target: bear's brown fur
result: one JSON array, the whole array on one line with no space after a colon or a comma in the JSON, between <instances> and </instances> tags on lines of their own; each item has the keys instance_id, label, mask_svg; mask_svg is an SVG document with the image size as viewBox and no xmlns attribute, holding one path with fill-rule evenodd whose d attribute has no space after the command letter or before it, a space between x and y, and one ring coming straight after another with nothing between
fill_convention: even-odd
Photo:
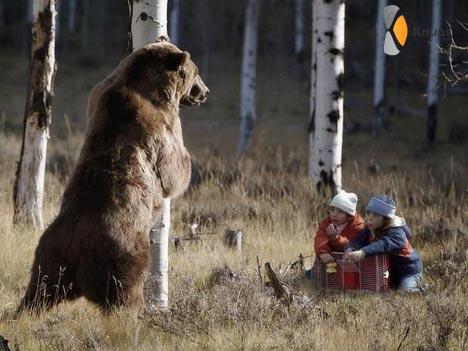
<instances>
[{"instance_id":1,"label":"bear's brown fur","mask_svg":"<svg viewBox=\"0 0 468 351\"><path fill-rule=\"evenodd\" d=\"M190 178L190 157L183 143L181 125L179 117L179 105L198 105L206 100L209 91L199 76L197 68L188 54L166 41L162 40L134 52L124 59L111 75L97 85L90 94L87 115L87 128L84 142L78 162L64 193L60 212L41 237L36 251L29 284L25 295L20 306L20 310L51 306L64 300L71 300L83 296L105 309L122 305L138 307L142 302L142 287L149 264L149 233L153 219L157 217L163 197L177 197L187 188Z\"/></svg>"}]
</instances>

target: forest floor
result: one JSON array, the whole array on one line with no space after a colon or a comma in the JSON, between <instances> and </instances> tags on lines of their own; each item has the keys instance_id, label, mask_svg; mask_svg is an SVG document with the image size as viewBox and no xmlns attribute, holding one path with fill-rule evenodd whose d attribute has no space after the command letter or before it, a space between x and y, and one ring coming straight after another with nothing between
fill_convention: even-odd
<instances>
[{"instance_id":1,"label":"forest floor","mask_svg":"<svg viewBox=\"0 0 468 351\"><path fill-rule=\"evenodd\" d=\"M406 218L413 232L413 244L420 252L425 267L424 280L431 286L427 294L410 296L393 292L382 294L317 290L310 282L302 278L302 269L291 269L282 277L285 283L308 296L311 303L287 306L266 292L258 277L257 256L261 266L269 261L276 271L281 272L301 255L313 255L313 237L319 221L326 215L328 200L317 194L307 178L307 89L302 73L272 68L276 75L263 74L258 78L259 112L254 141L248 153L240 161L233 158L237 136L238 74L209 75L207 80L212 92L209 102L200 108L183 110L183 123L185 142L200 172L198 184L172 203L172 236L184 236L193 222L199 223L200 242L188 243L181 249L170 248L170 312L143 315L136 323L123 310L106 317L85 300L62 305L38 317L26 315L17 320L11 317L25 288L34 250L41 232L17 230L12 225L12 190L21 141L21 125L26 85L26 60L2 58L0 110L0 335L10 340L10 347L22 350L84 350L221 349L422 350L465 350L468 346L468 230L467 183L468 165L466 137L457 139L457 126L466 122L467 101L463 96L449 95L442 100L439 111L440 125L437 143L431 148L424 148L425 119L398 113L388 118L388 126L377 139L371 137L365 127L372 115L369 90L346 89L346 121L364 127L346 134L344 141L343 174L344 189L358 193L361 214L370 195L387 191L396 198L399 213ZM54 106L54 118L48 150L44 211L45 222L49 224L58 211L61 194L79 152L84 128L83 116L88 92L110 69L70 64L58 68ZM223 246L223 234L226 228L238 228L245 234L242 253L238 254ZM412 107L424 109L420 91L399 92ZM240 279L213 279L213 273L227 265ZM304 264L310 267L314 258L309 256ZM237 73L238 66L224 68ZM389 97L397 95L397 91L389 91ZM222 72L215 65L212 72Z\"/></svg>"}]
</instances>

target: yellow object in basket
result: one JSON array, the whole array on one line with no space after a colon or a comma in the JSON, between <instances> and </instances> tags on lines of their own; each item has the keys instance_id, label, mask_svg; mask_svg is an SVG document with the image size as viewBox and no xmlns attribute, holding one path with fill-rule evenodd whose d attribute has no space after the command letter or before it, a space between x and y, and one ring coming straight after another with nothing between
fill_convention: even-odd
<instances>
[{"instance_id":1,"label":"yellow object in basket","mask_svg":"<svg viewBox=\"0 0 468 351\"><path fill-rule=\"evenodd\" d=\"M335 273L337 272L336 267L337 267L337 263L335 262L330 262L326 264L326 273L332 274L330 273Z\"/></svg>"}]
</instances>

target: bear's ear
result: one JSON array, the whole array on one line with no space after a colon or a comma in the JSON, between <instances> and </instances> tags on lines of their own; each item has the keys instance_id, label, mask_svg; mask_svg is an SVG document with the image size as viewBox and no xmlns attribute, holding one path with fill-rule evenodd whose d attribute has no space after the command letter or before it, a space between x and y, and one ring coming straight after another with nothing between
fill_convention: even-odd
<instances>
[{"instance_id":1,"label":"bear's ear","mask_svg":"<svg viewBox=\"0 0 468 351\"><path fill-rule=\"evenodd\" d=\"M185 64L190 58L190 57L189 53L184 51L185 52L172 52L167 54L165 58L165 64L167 69L170 70L176 71L179 67Z\"/></svg>"},{"instance_id":2,"label":"bear's ear","mask_svg":"<svg viewBox=\"0 0 468 351\"><path fill-rule=\"evenodd\" d=\"M158 37L155 42L158 43L166 41L166 42L170 42L170 41L169 37L165 35L162 35Z\"/></svg>"}]
</instances>

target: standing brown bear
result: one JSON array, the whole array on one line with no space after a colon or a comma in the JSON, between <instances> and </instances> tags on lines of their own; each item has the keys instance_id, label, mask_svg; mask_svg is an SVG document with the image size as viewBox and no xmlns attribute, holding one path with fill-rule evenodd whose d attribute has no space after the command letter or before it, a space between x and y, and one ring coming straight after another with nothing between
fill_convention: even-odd
<instances>
[{"instance_id":1,"label":"standing brown bear","mask_svg":"<svg viewBox=\"0 0 468 351\"><path fill-rule=\"evenodd\" d=\"M148 45L125 58L110 76L96 86L90 94L87 113L87 128L83 147L75 169L67 185L59 214L42 235L36 250L29 284L19 310L47 308L64 300L71 300L83 296L106 310L123 305L138 308L143 302L143 284L150 260L149 245L149 231L160 210L163 197L175 197L183 193L189 184L191 170L190 157L183 143L179 109L180 105L197 106L206 100L209 91L198 74L198 70L187 52L183 52L162 38L156 43Z\"/></svg>"}]
</instances>

